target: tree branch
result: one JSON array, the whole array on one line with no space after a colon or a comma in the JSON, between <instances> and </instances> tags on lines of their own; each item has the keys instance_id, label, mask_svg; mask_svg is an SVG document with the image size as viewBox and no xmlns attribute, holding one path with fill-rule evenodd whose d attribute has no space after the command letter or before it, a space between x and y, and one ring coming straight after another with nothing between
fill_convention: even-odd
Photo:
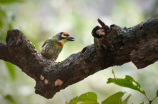
<instances>
[{"instance_id":1,"label":"tree branch","mask_svg":"<svg viewBox=\"0 0 158 104\"><path fill-rule=\"evenodd\" d=\"M155 18L141 23L133 27L129 28L122 28L116 25L111 25L110 27L106 25L99 18L98 21L103 27L97 26L92 30L92 34L94 38L94 44L86 47L80 52L73 54L63 61L58 63L50 60L45 59L41 54L35 47L28 39L25 35L18 30L9 30L7 34L6 43L0 42L0 59L11 62L19 67L24 72L31 77L36 81L35 93L39 94L47 98L52 98L55 94L57 92L63 89L72 84L76 83L89 76L96 72L115 65L121 65L128 62L132 61L137 68L143 68L153 63L158 60L158 22L158 18Z\"/></svg>"}]
</instances>

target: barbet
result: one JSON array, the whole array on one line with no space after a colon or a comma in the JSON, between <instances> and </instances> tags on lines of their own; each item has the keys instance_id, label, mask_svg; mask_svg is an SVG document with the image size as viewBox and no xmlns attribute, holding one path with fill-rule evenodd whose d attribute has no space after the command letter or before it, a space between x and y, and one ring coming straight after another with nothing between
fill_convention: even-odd
<instances>
[{"instance_id":1,"label":"barbet","mask_svg":"<svg viewBox=\"0 0 158 104\"><path fill-rule=\"evenodd\" d=\"M61 32L56 35L46 40L42 46L41 50L41 54L46 58L48 59L52 59L54 62L58 57L58 56L62 50L63 49L63 45L67 42L70 41L74 41L74 38L70 36L67 32Z\"/></svg>"}]
</instances>

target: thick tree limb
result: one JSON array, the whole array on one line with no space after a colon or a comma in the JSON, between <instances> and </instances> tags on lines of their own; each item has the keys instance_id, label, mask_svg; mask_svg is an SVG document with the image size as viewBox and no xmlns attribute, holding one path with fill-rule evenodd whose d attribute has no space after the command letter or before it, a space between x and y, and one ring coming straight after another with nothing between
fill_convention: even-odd
<instances>
[{"instance_id":1,"label":"thick tree limb","mask_svg":"<svg viewBox=\"0 0 158 104\"><path fill-rule=\"evenodd\" d=\"M99 18L98 21L102 27L97 26L92 30L92 34L94 37L94 44L86 47L80 52L73 54L63 61L57 63L47 59L43 58L41 54L23 34L18 30L9 30L7 34L6 43L0 42L0 59L11 62L21 68L25 73L31 77L36 80L35 92L47 98L52 98L55 94L57 92L65 88L70 85L82 80L83 79L96 72L115 65L121 65L128 62L132 61L137 68L142 68L147 66L153 63L158 60L158 17L141 23L133 27L129 28L122 28L113 24L109 27L102 22Z\"/></svg>"}]
</instances>

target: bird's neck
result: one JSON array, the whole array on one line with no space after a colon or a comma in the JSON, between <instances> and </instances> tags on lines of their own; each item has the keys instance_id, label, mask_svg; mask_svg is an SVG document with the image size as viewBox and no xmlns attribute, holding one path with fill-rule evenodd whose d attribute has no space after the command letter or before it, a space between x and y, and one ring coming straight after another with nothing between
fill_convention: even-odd
<instances>
[{"instance_id":1,"label":"bird's neck","mask_svg":"<svg viewBox=\"0 0 158 104\"><path fill-rule=\"evenodd\" d=\"M55 41L56 43L59 47L63 47L63 44L60 42Z\"/></svg>"},{"instance_id":2,"label":"bird's neck","mask_svg":"<svg viewBox=\"0 0 158 104\"><path fill-rule=\"evenodd\" d=\"M69 42L65 39L61 39L63 40L57 41L55 40L58 46L62 46L67 42Z\"/></svg>"}]
</instances>

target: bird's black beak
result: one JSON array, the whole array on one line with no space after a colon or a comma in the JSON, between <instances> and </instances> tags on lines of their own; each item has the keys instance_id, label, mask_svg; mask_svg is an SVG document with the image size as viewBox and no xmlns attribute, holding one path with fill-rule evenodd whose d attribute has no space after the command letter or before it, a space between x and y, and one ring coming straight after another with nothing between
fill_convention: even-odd
<instances>
[{"instance_id":1,"label":"bird's black beak","mask_svg":"<svg viewBox=\"0 0 158 104\"><path fill-rule=\"evenodd\" d=\"M65 38L69 41L74 41L74 37L68 36Z\"/></svg>"}]
</instances>

